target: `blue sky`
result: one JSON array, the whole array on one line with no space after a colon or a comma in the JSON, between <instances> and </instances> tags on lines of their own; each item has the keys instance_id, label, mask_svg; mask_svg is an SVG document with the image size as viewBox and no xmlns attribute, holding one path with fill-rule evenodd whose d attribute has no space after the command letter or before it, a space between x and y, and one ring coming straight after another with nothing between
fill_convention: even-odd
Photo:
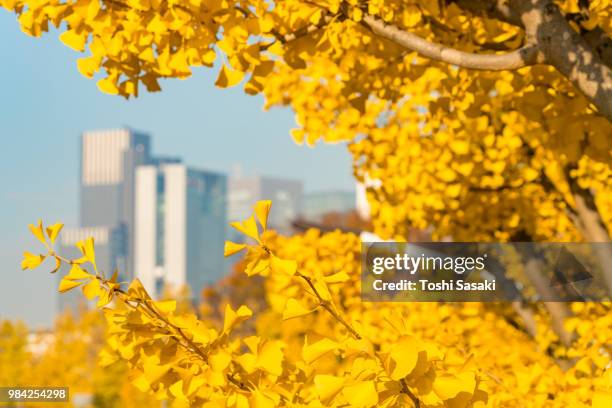
<instances>
[{"instance_id":1,"label":"blue sky","mask_svg":"<svg viewBox=\"0 0 612 408\"><path fill-rule=\"evenodd\" d=\"M138 99L127 101L120 97L105 95L98 91L94 81L81 77L76 68L76 60L80 55L61 44L53 31L38 39L29 37L20 31L14 15L0 8L0 138L1 142L0 181L0 318L22 319L34 326L49 325L53 318L56 305L56 282L44 269L22 272L18 267L23 249L36 249L36 244L27 232L27 224L42 218L50 222L60 221L73 226L77 219L78 136L83 130L127 126L152 133L154 153L182 156L188 164L203 168L229 171L238 163L244 171L303 179L307 190L353 189L352 170L349 156L344 145L319 145L314 148L294 145L288 133L295 123L292 112L286 108L263 112L263 98L245 95L241 89L221 90L214 87L215 72L203 68L186 80L170 80L162 83L162 93L140 95Z\"/></svg>"}]
</instances>

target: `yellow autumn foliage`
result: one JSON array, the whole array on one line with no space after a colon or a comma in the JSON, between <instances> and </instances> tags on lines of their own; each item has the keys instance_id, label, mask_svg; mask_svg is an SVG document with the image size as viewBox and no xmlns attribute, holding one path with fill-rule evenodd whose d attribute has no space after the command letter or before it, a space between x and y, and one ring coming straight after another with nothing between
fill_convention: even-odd
<instances>
[{"instance_id":1,"label":"yellow autumn foliage","mask_svg":"<svg viewBox=\"0 0 612 408\"><path fill-rule=\"evenodd\" d=\"M106 327L103 316L96 310L81 309L76 316L69 312L60 314L50 330L33 330L18 322L4 321L0 322L0 386L7 387L68 387L72 402L63 403L51 402L23 403L24 406L50 406L73 407L75 399L89 399L92 407L107 408L147 405L153 407L161 405L148 395L137 391L128 380L128 369L123 361L103 368L98 365L98 354L105 344L105 333ZM8 406L4 403L0 402L0 406Z\"/></svg>"},{"instance_id":2,"label":"yellow autumn foliage","mask_svg":"<svg viewBox=\"0 0 612 408\"><path fill-rule=\"evenodd\" d=\"M253 217L232 225L252 240L243 246L227 243L227 248L245 250L245 274L264 277L266 308L255 317L249 307L226 305L222 320L201 320L191 311L177 311L175 300L152 300L137 279L126 288L96 270L93 245L77 244L89 261L60 259L62 263L77 265L61 281L78 279L84 291L87 280L99 282L98 295L108 324L107 347L99 354L102 366L125 361L130 369L129 377L135 387L175 406L236 407L375 407L415 406L422 407L536 406L541 407L605 407L611 386L610 357L612 338L612 305L605 303L574 304L574 315L563 323L574 339L570 345L563 345L550 326L547 313L540 303L532 306L537 326L535 337L529 334L519 316L506 304L462 303L367 303L360 300L360 238L340 231L324 234L314 229L293 237L283 237L266 229L270 201L257 203ZM247 335L232 334L242 323L255 318L255 331Z\"/></svg>"},{"instance_id":3,"label":"yellow autumn foliage","mask_svg":"<svg viewBox=\"0 0 612 408\"><path fill-rule=\"evenodd\" d=\"M612 228L612 75L609 48L612 27L610 0L431 1L427 0L188 0L0 0L0 5L17 14L22 30L37 37L54 25L63 31L59 39L73 50L86 53L76 67L105 93L137 97L143 85L150 92L160 91L160 78L187 78L196 67L218 65L217 87L243 85L247 94L264 94L266 107L291 106L298 126L290 132L296 143L348 142L357 179L366 185L374 232L382 238L405 240L411 228L428 229L434 238L470 241L609 241ZM22 268L33 269L52 257L56 268L69 261L73 267L60 286L61 291L80 288L104 310L110 327L109 349L102 355L106 363L126 360L135 386L177 406L231 407L312 406L373 406L462 407L470 406L605 407L612 405L610 303L564 305L420 304L375 304L361 303L359 288L359 237L350 234L309 232L287 239L265 230L270 202L259 202L251 218L232 225L254 244L226 243L225 255L245 251L245 275L265 279L267 309L253 317L249 307L228 306L222 319L199 320L194 313L174 311L172 303L153 301L137 280L127 288L96 270L92 240L80 243L81 259L64 260L49 248L61 227L31 226L33 234L48 246L43 254L25 253ZM246 323L257 330L244 337L241 329Z\"/></svg>"},{"instance_id":4,"label":"yellow autumn foliage","mask_svg":"<svg viewBox=\"0 0 612 408\"><path fill-rule=\"evenodd\" d=\"M612 32L612 7L609 0L511 0L507 2L410 0L406 1L358 0L193 0L180 2L164 0L0 0L1 6L17 14L23 32L37 37L54 26L64 29L59 39L74 50L87 53L76 65L84 76L96 79L102 92L136 97L143 84L148 91L159 91L161 78L187 78L197 67L220 65L216 86L229 87L243 83L248 94L263 93L267 107L286 104L294 110L298 126L290 134L299 143L350 141L356 177L367 185L375 233L385 238L405 238L407 228L432 228L434 238L452 237L456 240L610 241L612 175L612 58L609 51ZM30 266L42 260L28 257Z\"/></svg>"}]
</instances>

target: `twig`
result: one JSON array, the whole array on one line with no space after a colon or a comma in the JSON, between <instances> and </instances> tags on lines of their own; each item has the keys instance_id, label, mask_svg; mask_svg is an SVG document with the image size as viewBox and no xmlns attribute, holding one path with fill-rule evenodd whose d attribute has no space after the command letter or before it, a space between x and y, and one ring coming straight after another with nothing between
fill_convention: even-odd
<instances>
[{"instance_id":1,"label":"twig","mask_svg":"<svg viewBox=\"0 0 612 408\"><path fill-rule=\"evenodd\" d=\"M314 296L320 301L319 305L329 312L332 316L348 330L354 338L358 339L362 339L362 336L341 316L338 313L333 307L331 303L327 300L323 299L314 285L311 278L304 275L298 272L297 275L305 280L314 293Z\"/></svg>"}]
</instances>

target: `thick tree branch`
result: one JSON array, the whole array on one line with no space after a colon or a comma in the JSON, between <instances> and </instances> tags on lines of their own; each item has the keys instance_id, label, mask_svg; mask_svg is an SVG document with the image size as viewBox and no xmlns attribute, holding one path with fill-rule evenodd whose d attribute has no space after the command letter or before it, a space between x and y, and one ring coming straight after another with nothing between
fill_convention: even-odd
<instances>
[{"instance_id":1,"label":"thick tree branch","mask_svg":"<svg viewBox=\"0 0 612 408\"><path fill-rule=\"evenodd\" d=\"M528 40L536 43L544 58L544 63L552 65L563 75L596 106L600 113L612 122L612 69L604 63L600 57L589 45L568 23L556 4L549 0L511 0L510 4L514 9L520 12L521 18Z\"/></svg>"},{"instance_id":2,"label":"thick tree branch","mask_svg":"<svg viewBox=\"0 0 612 408\"><path fill-rule=\"evenodd\" d=\"M596 106L599 112L612 122L612 53L609 48L611 43L609 37L598 28L582 34L578 33L569 24L566 18L552 0L498 0L489 2L482 0L455 0L459 6L475 14L482 14L523 28L529 42L536 44L543 55L544 63L554 66L562 74Z\"/></svg>"},{"instance_id":3,"label":"thick tree branch","mask_svg":"<svg viewBox=\"0 0 612 408\"><path fill-rule=\"evenodd\" d=\"M466 52L428 41L414 34L403 30L392 24L387 24L382 20L370 15L365 15L362 22L377 35L428 58L465 68L481 70L512 70L541 62L541 56L535 44L528 44L520 49L502 54L478 54Z\"/></svg>"}]
</instances>

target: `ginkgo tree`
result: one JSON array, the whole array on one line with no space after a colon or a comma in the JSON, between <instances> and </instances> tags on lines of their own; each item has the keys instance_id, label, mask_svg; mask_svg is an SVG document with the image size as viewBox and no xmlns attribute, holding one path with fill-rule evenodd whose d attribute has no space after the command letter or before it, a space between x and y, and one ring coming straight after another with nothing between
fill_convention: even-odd
<instances>
[{"instance_id":1,"label":"ginkgo tree","mask_svg":"<svg viewBox=\"0 0 612 408\"><path fill-rule=\"evenodd\" d=\"M288 105L294 110L298 126L291 134L298 143L349 141L357 179L367 185L374 232L384 239L405 239L410 228L430 229L433 238L472 241L566 241L611 242L612 210L612 99L611 4L609 0L501 0L389 1L291 0L275 2L262 0L158 1L86 0L70 1L0 0L4 7L17 13L22 30L37 37L54 25L63 31L59 38L71 48L89 54L77 61L78 70L88 78L96 77L101 91L126 97L137 96L142 84L149 91L159 91L161 78L187 78L196 67L219 65L218 87L228 87L243 83L247 94L264 94L267 106ZM601 265L612 265L612 252L604 248L598 251ZM605 275L607 287L612 294L612 272Z\"/></svg>"},{"instance_id":2,"label":"ginkgo tree","mask_svg":"<svg viewBox=\"0 0 612 408\"><path fill-rule=\"evenodd\" d=\"M107 348L99 355L102 366L123 360L128 364L133 386L175 406L232 407L469 407L488 406L607 407L612 400L612 380L610 368L612 314L609 303L575 304L576 316L566 321L566 326L577 338L566 348L548 328L545 312L535 314L540 329L533 339L509 313L502 319L504 305L416 303L364 303L359 299L361 242L356 235L337 232L322 235L317 229L285 239L266 229L270 201L256 203L253 216L244 221L231 224L251 241L240 244L226 242L225 256L245 251L245 274L249 279L256 275L264 278L267 309L255 317L249 307L228 305L220 322L199 320L191 311L178 311L174 300L152 300L138 280L123 285L96 268L93 243L90 239L77 244L83 257L68 260L50 250L49 239L61 229L61 223L45 230L42 223L30 227L47 249L37 256L26 252L22 265L25 270L40 266L31 259L56 258L72 267L59 283L59 291L82 289L84 296L98 300L97 306L103 310L108 323ZM256 319L254 334L235 336L236 328L247 319ZM569 369L563 372L557 360L574 361Z\"/></svg>"},{"instance_id":3,"label":"ginkgo tree","mask_svg":"<svg viewBox=\"0 0 612 408\"><path fill-rule=\"evenodd\" d=\"M104 408L148 405L154 407L161 405L148 394L138 392L128 379L125 364L121 361L110 366L100 367L97 362L97 354L105 344L105 330L104 317L96 310L82 310L77 316L68 310L57 317L51 330L37 330L20 322L0 321L0 386L20 386L35 385L41 387L69 387L70 395L90 395L95 408ZM41 406L40 404L25 403L25 406ZM42 406L51 406L43 402Z\"/></svg>"},{"instance_id":4,"label":"ginkgo tree","mask_svg":"<svg viewBox=\"0 0 612 408\"><path fill-rule=\"evenodd\" d=\"M433 228L434 238L508 240L512 239L610 241L611 210L612 104L611 4L609 0L410 0L406 1L310 0L191 0L187 1L111 0L1 0L0 4L18 14L21 27L28 35L39 36L53 25L62 29L60 40L70 47L88 54L77 61L78 70L88 78L96 77L102 92L136 97L143 85L149 91L159 91L161 78L187 78L195 67L220 65L217 86L228 87L243 83L248 94L264 93L266 106L291 105L299 126L291 132L297 142L350 141L357 178L367 184L375 231L384 238L403 237L407 227Z\"/></svg>"},{"instance_id":5,"label":"ginkgo tree","mask_svg":"<svg viewBox=\"0 0 612 408\"><path fill-rule=\"evenodd\" d=\"M291 105L298 123L291 136L299 143L348 141L357 178L367 185L374 231L383 238L405 239L409 228L430 228L434 239L498 241L609 241L612 222L612 139L611 9L610 0L389 0L285 0L182 0L0 0L3 7L17 13L22 30L37 37L54 25L61 30L60 41L85 55L76 62L81 74L95 79L102 92L129 97L160 90L160 78L187 78L195 67L220 67L216 85L223 88L242 84L247 94L264 94L266 106ZM155 304L135 282L131 292L111 278L84 271L82 264L93 261L93 243L81 242L82 259L75 261L62 289L81 287L105 309L114 298L117 306L108 313L118 326L112 347L136 368L135 382L143 388L180 400L211 402L222 394L228 405L392 405L462 406L481 403L486 392L493 406L608 406L610 395L609 304L598 304L557 311L536 304L526 313L483 305L398 305L370 308L357 301L357 237L349 234L315 234L268 241L258 231L266 205L260 203L253 219L234 225L258 244L246 247L228 244L228 253L245 249L247 275L266 275L268 312L260 326L282 330L269 341L258 334L256 339L230 341L233 323L248 316L248 309L227 309L226 325L212 332L191 317L175 320L170 303ZM36 267L48 256L60 264L65 261L53 252L26 255L24 267ZM408 355L418 349L415 366L394 363L393 355ZM165 350L168 343L187 354L174 353L146 354L152 349ZM212 372L185 363L209 358ZM309 346L331 351L312 361ZM603 265L612 265L612 254L605 250L598 254ZM559 359L573 367L565 373L559 372ZM496 362L496 351L511 357ZM423 344L407 337L418 332ZM311 325L297 324L304 319L315 319ZM298 248L314 258L300 258ZM289 319L279 326L279 313ZM250 357L239 355L247 347Z\"/></svg>"}]
</instances>

